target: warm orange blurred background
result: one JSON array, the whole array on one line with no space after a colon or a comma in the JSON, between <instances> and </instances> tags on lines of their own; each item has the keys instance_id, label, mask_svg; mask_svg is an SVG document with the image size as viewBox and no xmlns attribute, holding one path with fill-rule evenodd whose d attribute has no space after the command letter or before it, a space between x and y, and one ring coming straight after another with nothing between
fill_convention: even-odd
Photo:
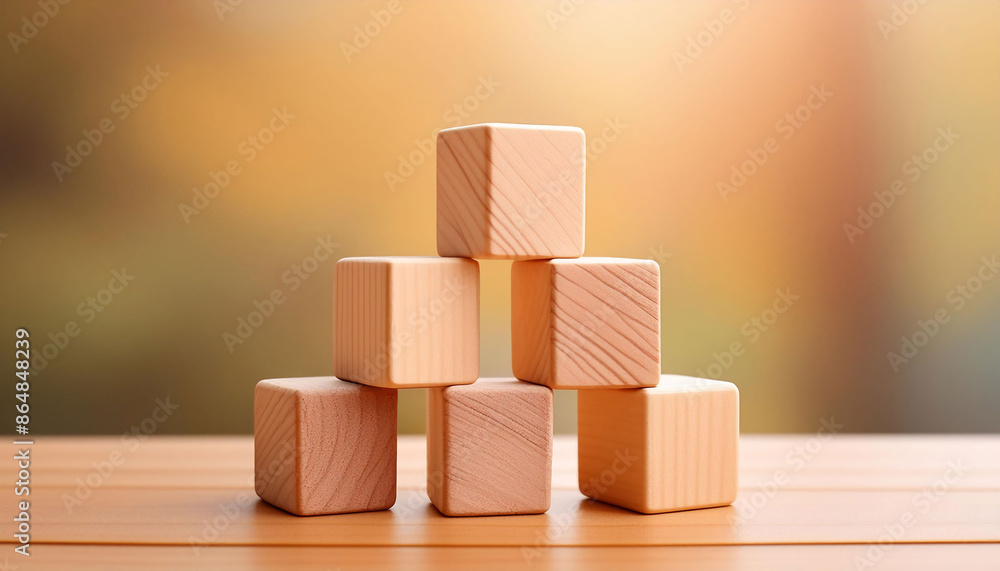
<instances>
[{"instance_id":1,"label":"warm orange blurred background","mask_svg":"<svg viewBox=\"0 0 1000 571\"><path fill-rule=\"evenodd\" d=\"M742 431L815 431L830 417L846 431L1000 431L1000 283L994 261L1000 252L1000 8L996 1L777 1L693 2L597 1L481 2L74 1L3 1L0 21L9 45L0 48L2 129L0 157L0 259L3 269L3 368L13 370L14 328L30 328L33 340L32 433L121 433L142 422L165 398L178 407L157 433L238 433L252 430L252 387L262 378L331 374L331 286L335 258L365 255L435 254L434 132L445 127L490 121L571 125L585 129L590 147L587 181L587 255L653 258L662 266L663 370L732 380L742 391ZM509 262L482 262L482 376L510 375ZM400 394L400 432L423 430L423 390ZM277 289L285 300L244 340L237 325ZM575 431L575 393L557 393L557 431Z\"/></svg>"}]
</instances>

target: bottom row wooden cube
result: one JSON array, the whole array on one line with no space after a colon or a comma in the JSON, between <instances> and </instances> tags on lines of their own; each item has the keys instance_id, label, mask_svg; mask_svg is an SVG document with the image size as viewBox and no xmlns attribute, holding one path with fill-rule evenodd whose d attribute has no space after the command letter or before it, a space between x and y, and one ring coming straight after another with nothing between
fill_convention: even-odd
<instances>
[{"instance_id":1,"label":"bottom row wooden cube","mask_svg":"<svg viewBox=\"0 0 1000 571\"><path fill-rule=\"evenodd\" d=\"M579 488L588 497L644 513L658 513L732 504L737 494L737 453L739 432L738 389L731 383L663 374L659 385L653 388L578 391ZM255 491L266 502L300 516L390 509L396 498L396 391L348 382L331 377L262 380L256 387L254 399ZM448 516L530 514L547 512L551 501L553 399L550 388L510 379L482 379L474 384L430 389L428 412L428 496L440 512Z\"/></svg>"},{"instance_id":2,"label":"bottom row wooden cube","mask_svg":"<svg viewBox=\"0 0 1000 571\"><path fill-rule=\"evenodd\" d=\"M658 513L732 504L737 494L737 464L739 429L738 390L732 383L664 374L656 387L637 389L605 390L582 390L578 392L579 483L581 493L591 498L643 513Z\"/></svg>"},{"instance_id":3,"label":"bottom row wooden cube","mask_svg":"<svg viewBox=\"0 0 1000 571\"><path fill-rule=\"evenodd\" d=\"M262 500L296 515L334 514L388 509L396 502L397 394L395 390L366 386L329 377L266 379L256 385L254 397L255 491Z\"/></svg>"},{"instance_id":4,"label":"bottom row wooden cube","mask_svg":"<svg viewBox=\"0 0 1000 571\"><path fill-rule=\"evenodd\" d=\"M543 513L550 508L553 422L553 398L551 388L511 379L480 379L474 384L430 389L428 400L428 471L427 492L432 503L443 515L454 516L529 514Z\"/></svg>"}]
</instances>

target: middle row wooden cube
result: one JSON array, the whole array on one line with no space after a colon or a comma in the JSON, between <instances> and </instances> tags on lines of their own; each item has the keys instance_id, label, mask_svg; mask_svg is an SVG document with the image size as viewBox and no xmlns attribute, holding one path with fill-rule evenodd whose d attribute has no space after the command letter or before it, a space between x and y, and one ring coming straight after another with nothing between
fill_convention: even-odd
<instances>
[{"instance_id":1,"label":"middle row wooden cube","mask_svg":"<svg viewBox=\"0 0 1000 571\"><path fill-rule=\"evenodd\" d=\"M463 258L406 257L342 258L336 265L334 301L334 345L335 375L341 379L386 388L413 388L474 383L478 377L479 353L479 304L480 278L478 262Z\"/></svg>"},{"instance_id":2,"label":"middle row wooden cube","mask_svg":"<svg viewBox=\"0 0 1000 571\"><path fill-rule=\"evenodd\" d=\"M579 258L514 262L511 276L513 373L518 379L546 385L555 389L633 388L656 386L660 377L660 303L659 266L652 260L612 258Z\"/></svg>"},{"instance_id":3,"label":"middle row wooden cube","mask_svg":"<svg viewBox=\"0 0 1000 571\"><path fill-rule=\"evenodd\" d=\"M516 378L558 389L655 387L660 375L660 307L659 268L655 261L613 258L580 258L514 262L512 266L512 333L513 373ZM385 388L408 388L472 384L478 377L479 343L479 263L467 258L382 257L378 258L346 258L337 262L335 284L335 374L342 379Z\"/></svg>"}]
</instances>

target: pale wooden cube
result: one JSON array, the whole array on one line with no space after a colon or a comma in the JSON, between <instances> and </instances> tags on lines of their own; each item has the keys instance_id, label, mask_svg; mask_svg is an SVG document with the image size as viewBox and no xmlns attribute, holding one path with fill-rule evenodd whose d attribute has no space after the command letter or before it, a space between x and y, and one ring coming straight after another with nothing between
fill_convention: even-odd
<instances>
[{"instance_id":1,"label":"pale wooden cube","mask_svg":"<svg viewBox=\"0 0 1000 571\"><path fill-rule=\"evenodd\" d=\"M428 443L428 497L440 512L449 516L471 516L545 513L549 508L551 497L553 414L552 389L511 379L485 379L471 385L436 388L429 390L427 435Z\"/></svg>"},{"instance_id":2,"label":"pale wooden cube","mask_svg":"<svg viewBox=\"0 0 1000 571\"><path fill-rule=\"evenodd\" d=\"M356 384L331 377L265 379L257 384L254 394L255 491L262 500L286 511L302 516L384 510L391 508L396 498L396 459L397 391Z\"/></svg>"},{"instance_id":3,"label":"pale wooden cube","mask_svg":"<svg viewBox=\"0 0 1000 571\"><path fill-rule=\"evenodd\" d=\"M479 355L479 265L475 260L456 258L411 257L342 258L336 265L334 304L334 337L335 375L341 379L388 388L412 388L474 383L478 377Z\"/></svg>"},{"instance_id":4,"label":"pale wooden cube","mask_svg":"<svg viewBox=\"0 0 1000 571\"><path fill-rule=\"evenodd\" d=\"M569 258L582 256L584 251L585 136L580 128L505 124L481 124L442 130L437 137L437 247L439 255L499 259Z\"/></svg>"},{"instance_id":5,"label":"pale wooden cube","mask_svg":"<svg viewBox=\"0 0 1000 571\"><path fill-rule=\"evenodd\" d=\"M582 493L590 498L643 513L657 513L729 505L736 499L738 487L737 463L739 432L739 393L734 383L670 375L664 375L658 387L615 391L602 390L578 391L579 486Z\"/></svg>"},{"instance_id":6,"label":"pale wooden cube","mask_svg":"<svg viewBox=\"0 0 1000 571\"><path fill-rule=\"evenodd\" d=\"M652 260L609 258L581 258L569 260L521 261L512 264L512 347L514 376L522 380L543 384L555 389L628 388L654 386L659 382L661 359L659 266Z\"/></svg>"}]
</instances>

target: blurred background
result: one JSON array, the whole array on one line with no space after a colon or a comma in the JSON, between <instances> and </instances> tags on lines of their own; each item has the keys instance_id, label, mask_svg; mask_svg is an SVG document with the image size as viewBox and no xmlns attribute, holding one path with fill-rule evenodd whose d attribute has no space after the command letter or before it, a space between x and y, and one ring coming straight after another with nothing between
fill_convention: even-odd
<instances>
[{"instance_id":1,"label":"blurred background","mask_svg":"<svg viewBox=\"0 0 1000 571\"><path fill-rule=\"evenodd\" d=\"M249 433L252 429L252 388L262 378L332 374L331 289L335 259L353 255L435 255L434 134L442 128L487 121L581 126L588 136L587 255L652 258L662 266L662 365L666 372L722 378L739 384L744 432L813 432L832 421L844 432L992 432L1000 430L1000 44L1000 3L992 1L666 1L409 2L113 1L68 2L44 0L0 3L0 24L9 45L0 48L0 248L3 369L13 370L15 328L29 328L32 340L31 433L122 433L142 424L158 406L172 411L157 433ZM510 262L482 262L481 375L510 375ZM423 431L425 391L401 392L399 431ZM557 431L575 432L575 393L557 393ZM13 380L0 399L13 403Z\"/></svg>"}]
</instances>

